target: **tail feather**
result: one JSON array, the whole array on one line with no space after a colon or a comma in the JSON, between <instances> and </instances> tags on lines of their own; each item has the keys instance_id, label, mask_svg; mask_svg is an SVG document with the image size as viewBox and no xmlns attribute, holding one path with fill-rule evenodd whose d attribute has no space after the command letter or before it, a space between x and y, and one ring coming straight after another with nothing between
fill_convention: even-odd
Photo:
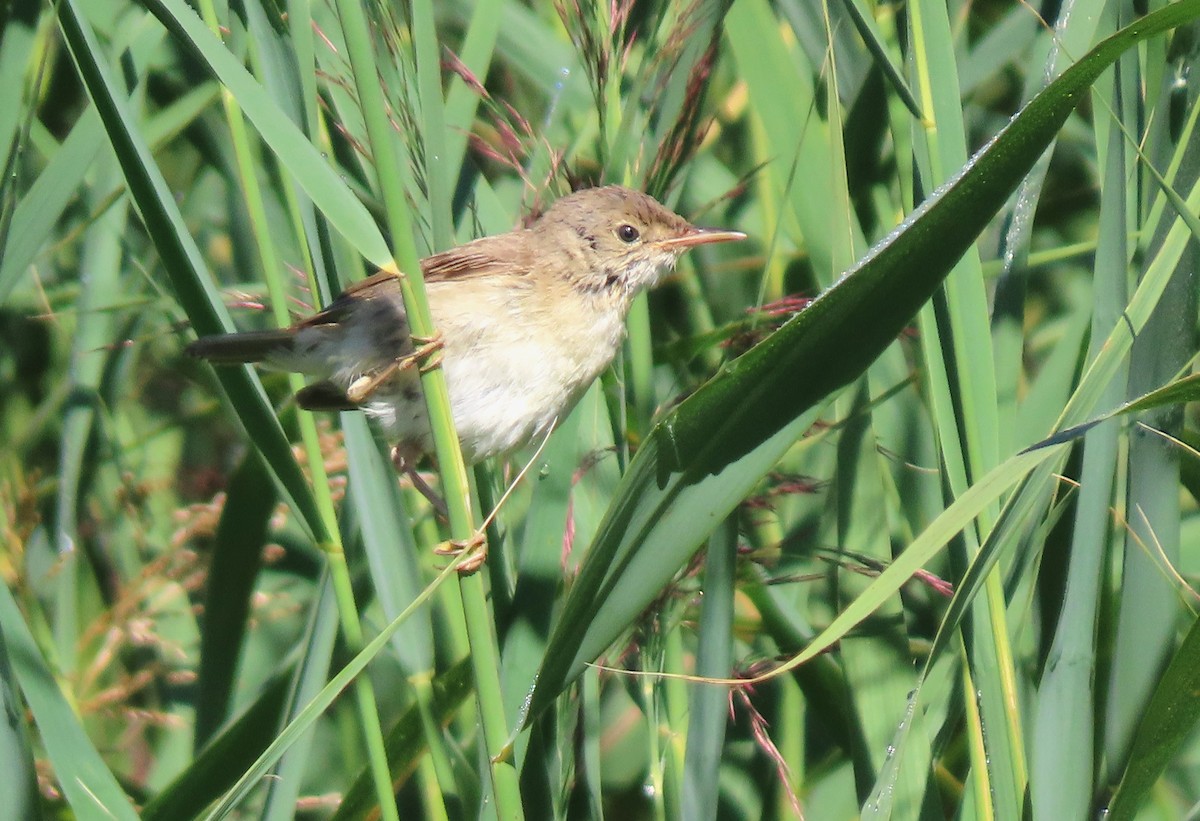
<instances>
[{"instance_id":1,"label":"tail feather","mask_svg":"<svg viewBox=\"0 0 1200 821\"><path fill-rule=\"evenodd\" d=\"M272 330L209 336L198 339L187 346L185 350L189 355L206 360L215 364L232 364L261 362L267 359L294 352L295 331L291 329Z\"/></svg>"}]
</instances>

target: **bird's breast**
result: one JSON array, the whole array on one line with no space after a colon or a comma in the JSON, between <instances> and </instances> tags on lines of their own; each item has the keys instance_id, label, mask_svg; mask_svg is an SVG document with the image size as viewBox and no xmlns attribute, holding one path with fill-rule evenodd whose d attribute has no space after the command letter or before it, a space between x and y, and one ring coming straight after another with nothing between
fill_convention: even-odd
<instances>
[{"instance_id":1,"label":"bird's breast","mask_svg":"<svg viewBox=\"0 0 1200 821\"><path fill-rule=\"evenodd\" d=\"M570 316L558 317L537 313L538 307L503 298L492 300L491 309L466 317L462 311L434 319L446 342L443 364L456 426L465 455L471 462L512 451L540 437L569 412L579 398L613 358L624 335L623 317L616 311L572 311Z\"/></svg>"}]
</instances>

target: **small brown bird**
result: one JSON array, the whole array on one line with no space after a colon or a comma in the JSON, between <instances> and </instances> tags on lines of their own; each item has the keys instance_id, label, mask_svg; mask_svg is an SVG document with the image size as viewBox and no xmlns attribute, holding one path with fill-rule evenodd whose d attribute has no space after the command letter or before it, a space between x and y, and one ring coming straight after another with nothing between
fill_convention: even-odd
<instances>
[{"instance_id":1,"label":"small brown bird","mask_svg":"<svg viewBox=\"0 0 1200 821\"><path fill-rule=\"evenodd\" d=\"M467 464L510 452L543 435L566 414L615 355L625 333L624 320L635 294L655 284L681 253L697 245L743 239L741 232L696 228L649 196L617 185L582 190L562 198L528 228L482 238L425 259L421 263L438 340L413 345L398 281L389 273L380 273L350 287L325 310L286 329L205 337L188 345L188 353L217 364L260 362L271 368L306 373L317 380L296 394L299 406L311 410L363 410L378 421L395 446L393 456L398 468L413 467L420 456L433 450L417 364L439 347L456 429Z\"/></svg>"}]
</instances>

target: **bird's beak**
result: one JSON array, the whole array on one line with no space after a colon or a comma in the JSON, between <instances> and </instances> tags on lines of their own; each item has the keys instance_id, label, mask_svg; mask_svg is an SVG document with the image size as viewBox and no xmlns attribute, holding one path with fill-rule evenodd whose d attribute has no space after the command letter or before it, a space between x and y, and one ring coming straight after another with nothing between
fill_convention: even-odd
<instances>
[{"instance_id":1,"label":"bird's beak","mask_svg":"<svg viewBox=\"0 0 1200 821\"><path fill-rule=\"evenodd\" d=\"M683 232L677 236L664 239L659 242L660 246L669 251L681 252L699 245L742 240L746 238L746 234L736 231L701 228L690 226Z\"/></svg>"}]
</instances>

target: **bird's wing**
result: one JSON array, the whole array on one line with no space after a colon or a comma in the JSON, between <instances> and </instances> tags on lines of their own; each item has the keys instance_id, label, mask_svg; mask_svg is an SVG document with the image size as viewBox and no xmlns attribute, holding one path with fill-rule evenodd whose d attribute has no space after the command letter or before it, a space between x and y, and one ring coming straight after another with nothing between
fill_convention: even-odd
<instances>
[{"instance_id":1,"label":"bird's wing","mask_svg":"<svg viewBox=\"0 0 1200 821\"><path fill-rule=\"evenodd\" d=\"M508 233L479 239L424 259L421 264L424 277L428 283L470 277L504 275L521 275L528 272L530 264L525 231L514 231Z\"/></svg>"},{"instance_id":2,"label":"bird's wing","mask_svg":"<svg viewBox=\"0 0 1200 821\"><path fill-rule=\"evenodd\" d=\"M429 257L421 261L422 272L426 282L441 282L471 277L526 274L529 270L530 262L527 243L521 230L479 239L453 249ZM381 271L349 286L325 309L298 323L295 327L300 328L342 323L356 306L366 300L384 298L403 306L398 277L391 272Z\"/></svg>"},{"instance_id":3,"label":"bird's wing","mask_svg":"<svg viewBox=\"0 0 1200 821\"><path fill-rule=\"evenodd\" d=\"M402 306L399 282L395 275L386 271L381 271L349 286L323 310L297 323L293 326L297 329L316 326L340 324L350 316L355 306L367 300L383 297L392 299Z\"/></svg>"}]
</instances>

